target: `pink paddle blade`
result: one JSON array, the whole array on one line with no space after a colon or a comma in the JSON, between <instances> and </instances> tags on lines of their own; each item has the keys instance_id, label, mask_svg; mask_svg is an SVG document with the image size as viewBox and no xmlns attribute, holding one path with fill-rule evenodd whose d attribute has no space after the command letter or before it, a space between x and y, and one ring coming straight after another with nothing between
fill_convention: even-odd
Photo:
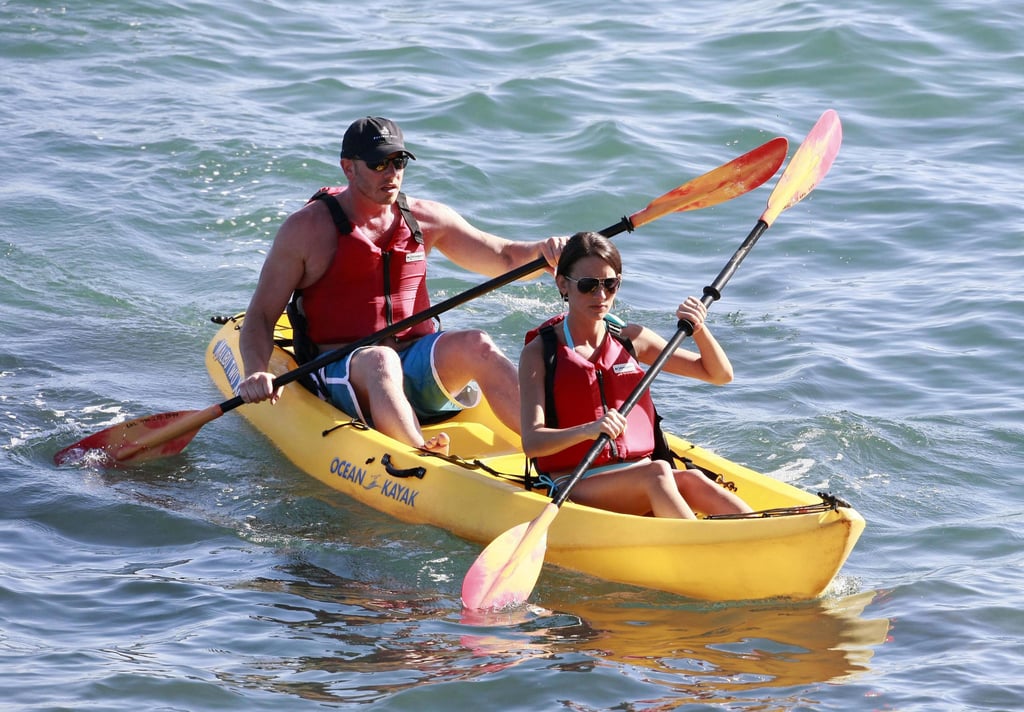
<instances>
[{"instance_id":1,"label":"pink paddle blade","mask_svg":"<svg viewBox=\"0 0 1024 712\"><path fill-rule=\"evenodd\" d=\"M842 140L842 126L836 111L829 109L824 112L799 147L770 196L768 206L761 218L766 224L771 225L781 212L793 206L811 192L830 169L840 148Z\"/></svg>"},{"instance_id":2,"label":"pink paddle blade","mask_svg":"<svg viewBox=\"0 0 1024 712\"><path fill-rule=\"evenodd\" d=\"M479 556L465 576L462 589L462 600L464 608L480 610L500 610L522 604L528 599L536 583L543 565L549 527L560 509L552 503L547 505L537 518L507 530L492 541Z\"/></svg>"}]
</instances>

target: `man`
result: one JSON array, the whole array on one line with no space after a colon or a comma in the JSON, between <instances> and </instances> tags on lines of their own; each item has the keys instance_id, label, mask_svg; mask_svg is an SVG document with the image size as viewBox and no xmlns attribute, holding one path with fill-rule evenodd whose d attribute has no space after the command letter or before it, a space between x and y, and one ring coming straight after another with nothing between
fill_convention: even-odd
<instances>
[{"instance_id":1,"label":"man","mask_svg":"<svg viewBox=\"0 0 1024 712\"><path fill-rule=\"evenodd\" d=\"M537 242L512 241L478 230L448 206L432 201L407 198L400 191L407 162L415 157L405 146L402 131L392 120L370 116L353 122L344 135L340 163L349 186L322 190L283 222L267 255L241 331L240 346L246 376L238 390L245 402L277 401L281 392L272 388L273 375L267 372L275 323L286 306L312 346L311 357L352 343L430 306L426 286L426 257L435 247L459 266L493 278L542 256L553 269L567 237L553 237ZM435 331L434 321L427 321L374 346L363 348L317 372L315 380L322 397L388 436L416 447L445 452L447 436L424 442L420 420L442 419L475 402L457 395L475 381L503 424L520 433L517 369L482 330Z\"/></svg>"}]
</instances>

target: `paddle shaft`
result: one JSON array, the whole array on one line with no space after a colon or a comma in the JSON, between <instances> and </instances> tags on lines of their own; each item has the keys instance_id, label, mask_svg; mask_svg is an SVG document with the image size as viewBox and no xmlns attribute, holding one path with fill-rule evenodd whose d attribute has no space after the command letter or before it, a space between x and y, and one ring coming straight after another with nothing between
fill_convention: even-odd
<instances>
[{"instance_id":1,"label":"paddle shaft","mask_svg":"<svg viewBox=\"0 0 1024 712\"><path fill-rule=\"evenodd\" d=\"M567 499L571 490L610 440L608 434L602 432L573 472L569 480L537 518L528 523L506 531L489 545L466 574L462 592L463 604L470 608L491 608L520 603L528 597L539 575L546 546L547 531ZM687 320L679 320L676 331L637 385L619 408L619 412L624 416L630 412L685 338L693 334L694 325ZM764 219L759 219L756 225L711 285L704 288L702 303L707 307L720 298L724 288L740 264L769 225Z\"/></svg>"},{"instance_id":2,"label":"paddle shaft","mask_svg":"<svg viewBox=\"0 0 1024 712\"><path fill-rule=\"evenodd\" d=\"M544 268L547 263L544 258L540 258L478 285L397 322L350 344L327 352L310 361L276 377L273 383L274 390L297 380L347 356L358 349L373 345L382 340L401 332L517 280L525 277ZM624 216L619 222L599 232L606 237L612 237L626 231L633 232L634 226L630 217ZM246 403L240 396L236 396L217 405L222 415Z\"/></svg>"},{"instance_id":3,"label":"paddle shaft","mask_svg":"<svg viewBox=\"0 0 1024 712\"><path fill-rule=\"evenodd\" d=\"M778 137L733 160L681 185L656 199L643 208L600 232L608 237L643 226L667 214L711 207L753 190L772 176L784 160L788 144L785 138ZM245 403L239 396L201 410L168 413L122 423L94 434L62 450L55 455L55 462L61 465L70 454L100 449L117 462L135 461L180 452L202 426ZM515 280L528 276L546 266L544 259L538 259L398 322L345 347L333 350L274 379L272 386L276 389L346 356L361 347L371 345Z\"/></svg>"},{"instance_id":4,"label":"paddle shaft","mask_svg":"<svg viewBox=\"0 0 1024 712\"><path fill-rule=\"evenodd\" d=\"M656 199L641 210L600 231L602 235L609 238L644 225L670 213L709 207L734 198L757 187L773 176L784 159L789 144L784 138L776 137L755 149L684 184ZM329 364L344 358L356 350L376 343L512 282L525 277L545 267L546 262L542 257L502 275L494 278L419 312L353 343L328 352L275 378L272 387L276 389L314 372ZM244 400L238 395L215 406L223 414L244 404Z\"/></svg>"},{"instance_id":5,"label":"paddle shaft","mask_svg":"<svg viewBox=\"0 0 1024 712\"><path fill-rule=\"evenodd\" d=\"M625 418L647 390L652 382L663 369L666 362L685 339L693 334L694 326L687 320L679 320L675 333L650 366L642 379L618 409ZM721 293L741 263L760 237L770 225L760 219L711 285L704 287L702 302L708 308L721 297ZM553 504L560 508L566 500L573 486L580 480L587 469L611 439L606 433L602 433L594 443L573 472L571 477L553 500Z\"/></svg>"},{"instance_id":6,"label":"paddle shaft","mask_svg":"<svg viewBox=\"0 0 1024 712\"><path fill-rule=\"evenodd\" d=\"M610 438L602 434L597 440L558 496L551 501L533 521L507 530L492 541L479 556L464 578L462 596L464 604L470 608L484 608L521 603L528 598L539 575L546 546L546 534L571 490ZM823 114L798 150L769 198L768 205L750 233L711 286L705 288L702 302L707 307L721 296L721 291L759 238L781 212L795 204L810 192L829 170L841 143L842 130L837 114L831 109ZM631 410L683 339L693 333L693 325L681 320L674 335L620 409L623 414Z\"/></svg>"}]
</instances>

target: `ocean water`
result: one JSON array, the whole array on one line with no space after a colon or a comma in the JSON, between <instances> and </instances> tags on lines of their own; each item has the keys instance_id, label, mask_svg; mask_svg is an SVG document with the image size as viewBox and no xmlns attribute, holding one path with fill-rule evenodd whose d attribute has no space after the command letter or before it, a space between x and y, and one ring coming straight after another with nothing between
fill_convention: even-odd
<instances>
[{"instance_id":1,"label":"ocean water","mask_svg":"<svg viewBox=\"0 0 1024 712\"><path fill-rule=\"evenodd\" d=\"M1022 528L1024 253L1020 188L1024 7L989 0L844 4L797 0L482 3L398 1L385 6L313 2L36 3L0 1L0 330L0 708L15 710L424 710L1014 710L1024 708ZM866 531L827 596L812 602L709 605L546 568L527 609L471 622L460 616L459 583L480 548L433 528L402 524L335 495L292 466L235 414L212 423L177 457L116 471L52 465L55 450L121 420L221 401L205 372L202 351L215 330L208 317L244 310L276 227L318 187L342 181L336 157L344 127L359 115L382 114L399 120L418 159L406 170L406 192L446 202L483 229L523 240L608 226L658 196L779 134L796 146L829 107L843 119L844 143L832 171L810 196L782 214L739 269L710 318L738 373L726 389L659 378L654 395L673 429L728 457L809 490L827 489L851 502L868 520ZM672 333L674 305L710 282L756 221L770 192L768 186L712 209L668 216L618 240L627 266L618 313ZM550 280L511 284L444 316L446 325L485 328L515 357L524 331L559 308ZM430 265L436 301L483 281L436 256Z\"/></svg>"}]
</instances>

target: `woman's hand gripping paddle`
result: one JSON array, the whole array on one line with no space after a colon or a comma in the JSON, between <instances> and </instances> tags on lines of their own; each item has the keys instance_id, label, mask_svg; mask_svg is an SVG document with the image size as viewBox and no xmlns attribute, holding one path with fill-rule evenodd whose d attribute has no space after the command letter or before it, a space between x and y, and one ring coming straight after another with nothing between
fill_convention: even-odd
<instances>
[{"instance_id":1,"label":"woman's hand gripping paddle","mask_svg":"<svg viewBox=\"0 0 1024 712\"><path fill-rule=\"evenodd\" d=\"M546 549L547 532L571 490L610 439L603 433L595 442L558 495L545 507L537 518L509 529L492 541L478 557L465 576L462 588L462 601L465 608L497 610L523 603L530 595L540 574ZM841 127L837 114L829 109L821 117L793 157L769 198L767 207L753 229L712 284L704 289L703 303L708 307L721 296L721 291L760 236L774 221L782 211L794 205L811 191L830 169L841 143ZM627 415L682 341L693 333L693 324L681 321L675 334L619 409L623 416Z\"/></svg>"},{"instance_id":2,"label":"woman's hand gripping paddle","mask_svg":"<svg viewBox=\"0 0 1024 712\"><path fill-rule=\"evenodd\" d=\"M53 459L57 465L72 464L83 460L102 465L133 463L177 454L185 448L202 426L244 403L238 396L202 410L168 412L121 423L91 435L57 452ZM651 202L645 208L601 231L607 238L643 226L667 214L706 208L729 200L756 188L774 175L785 158L788 146L785 138L776 138L738 158L682 185ZM516 280L524 278L546 266L546 260L540 258L455 296L342 348L336 349L279 376L274 381L274 389L296 380L346 356L358 348L371 345Z\"/></svg>"}]
</instances>

